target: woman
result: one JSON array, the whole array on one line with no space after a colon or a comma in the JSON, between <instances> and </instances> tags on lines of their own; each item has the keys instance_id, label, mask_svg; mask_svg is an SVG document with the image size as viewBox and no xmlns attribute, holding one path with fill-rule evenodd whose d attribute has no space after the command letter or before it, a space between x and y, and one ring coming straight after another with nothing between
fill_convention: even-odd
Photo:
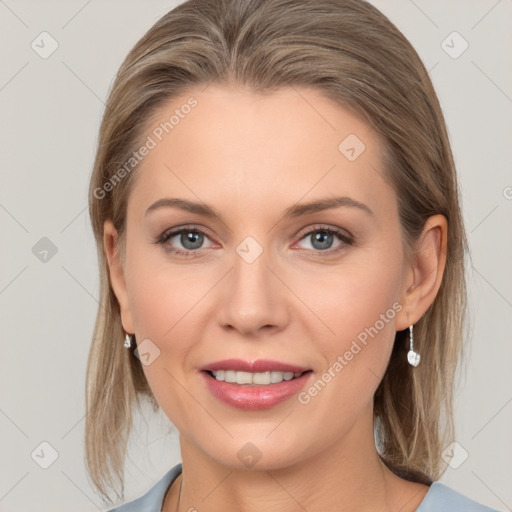
<instances>
[{"instance_id":1,"label":"woman","mask_svg":"<svg viewBox=\"0 0 512 512\"><path fill-rule=\"evenodd\" d=\"M90 188L90 211L101 267L101 301L88 365L86 455L91 478L104 498L121 481L133 404L145 397L164 412L180 433L181 461L141 498L114 509L120 511L313 510L491 511L438 482L444 468L441 453L453 441L452 388L455 366L461 351L466 294L463 266L467 245L459 204L456 174L440 105L424 66L408 41L378 10L361 0L189 0L162 17L132 49L119 71L108 98Z\"/></svg>"}]
</instances>

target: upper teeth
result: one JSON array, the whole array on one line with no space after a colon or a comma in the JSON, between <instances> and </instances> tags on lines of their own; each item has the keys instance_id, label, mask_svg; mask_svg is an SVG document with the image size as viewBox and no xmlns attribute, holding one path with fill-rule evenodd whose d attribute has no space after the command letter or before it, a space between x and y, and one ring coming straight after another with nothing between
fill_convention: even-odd
<instances>
[{"instance_id":1,"label":"upper teeth","mask_svg":"<svg viewBox=\"0 0 512 512\"><path fill-rule=\"evenodd\" d=\"M245 384L267 385L281 382L284 380L290 380L301 375L301 372L296 373L290 372L282 372L276 371L256 373L228 370L211 371L216 379L216 380L223 381L230 383Z\"/></svg>"}]
</instances>

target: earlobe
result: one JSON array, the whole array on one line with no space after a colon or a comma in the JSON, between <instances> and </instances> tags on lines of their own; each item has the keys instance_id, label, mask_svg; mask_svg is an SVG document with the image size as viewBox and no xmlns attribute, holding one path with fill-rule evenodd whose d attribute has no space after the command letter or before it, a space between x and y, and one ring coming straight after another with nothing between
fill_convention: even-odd
<instances>
[{"instance_id":1,"label":"earlobe","mask_svg":"<svg viewBox=\"0 0 512 512\"><path fill-rule=\"evenodd\" d=\"M402 296L403 309L397 318L396 327L397 331L405 329L414 324L421 318L435 299L441 285L446 263L447 239L448 226L446 218L441 214L430 217L426 222L425 226L414 248L408 279L404 284L405 289Z\"/></svg>"},{"instance_id":2,"label":"earlobe","mask_svg":"<svg viewBox=\"0 0 512 512\"><path fill-rule=\"evenodd\" d=\"M106 220L104 224L103 239L103 247L107 258L111 285L114 293L119 303L123 329L128 333L133 333L134 331L132 316L130 311L126 284L124 263L121 260L119 248L119 241L118 234L111 220Z\"/></svg>"}]
</instances>

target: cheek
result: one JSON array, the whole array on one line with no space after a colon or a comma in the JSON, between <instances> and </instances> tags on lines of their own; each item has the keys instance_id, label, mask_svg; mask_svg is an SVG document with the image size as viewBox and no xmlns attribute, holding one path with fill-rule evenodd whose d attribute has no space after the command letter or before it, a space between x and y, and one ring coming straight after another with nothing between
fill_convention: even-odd
<instances>
[{"instance_id":1,"label":"cheek","mask_svg":"<svg viewBox=\"0 0 512 512\"><path fill-rule=\"evenodd\" d=\"M127 285L131 311L137 336L137 345L147 339L154 343L158 355L151 364L142 367L151 388L158 402L173 411L183 401L183 408L187 406L186 395L182 396L181 385L193 369L194 360L191 356L206 331L207 316L203 310L208 301L208 295L213 285L218 279L216 271L208 271L206 266L190 264L171 265L161 251L153 247L146 249L139 247L133 248L127 269Z\"/></svg>"},{"instance_id":2,"label":"cheek","mask_svg":"<svg viewBox=\"0 0 512 512\"><path fill-rule=\"evenodd\" d=\"M307 431L304 435L313 435L321 429L326 439L334 439L342 433L348 432L361 415L370 410L375 392L385 372L391 353L395 336L395 315L403 308L395 299L395 282L389 274L372 274L370 270L358 272L354 271L349 274L330 281L329 293L315 295L317 313L333 333L317 335L314 350L320 355L324 365L311 383L298 398L302 413L307 419ZM311 321L323 326L316 318Z\"/></svg>"},{"instance_id":3,"label":"cheek","mask_svg":"<svg viewBox=\"0 0 512 512\"><path fill-rule=\"evenodd\" d=\"M317 316L317 324L324 327L330 345L339 345L333 339L345 344L376 323L379 331L390 332L394 335L394 318L401 305L397 302L400 298L400 289L401 269L399 256L395 253L386 257L385 252L361 254L348 259L342 264L315 276L313 286L311 286L311 274L301 273L296 275L294 290ZM385 315L384 324L379 321Z\"/></svg>"},{"instance_id":4,"label":"cheek","mask_svg":"<svg viewBox=\"0 0 512 512\"><path fill-rule=\"evenodd\" d=\"M141 357L142 368L155 398L174 425L181 431L185 431L189 428L186 411L190 409L190 396L186 389L186 381L192 368L190 354L204 330L200 323L200 299L207 294L209 279L184 279L179 270L154 266L145 266L143 258L133 258L138 263L133 266L130 283L130 301L138 345L146 340L151 340L150 351L155 351L156 357L152 358L150 364L145 364ZM149 272L144 268L152 268Z\"/></svg>"},{"instance_id":5,"label":"cheek","mask_svg":"<svg viewBox=\"0 0 512 512\"><path fill-rule=\"evenodd\" d=\"M319 376L330 382L322 392L323 399L313 399L312 409L328 407L345 416L354 406L352 413L356 415L361 404L370 402L387 366L395 337L395 319L402 306L399 293L402 269L400 255L394 250L382 249L362 252L352 259L347 258L344 264L315 279L315 287L306 292L305 286L300 293L308 299L308 304L321 320L312 317L311 326L316 325L316 352L321 354L324 366Z\"/></svg>"},{"instance_id":6,"label":"cheek","mask_svg":"<svg viewBox=\"0 0 512 512\"><path fill-rule=\"evenodd\" d=\"M211 276L206 274L200 265L192 265L193 269L186 265L171 265L160 247L140 248L134 248L130 264L127 268L127 286L130 299L130 306L136 327L143 336L152 339L161 344L165 341L172 340L173 347L187 341L188 337L183 335L183 330L195 322L197 315L197 306L203 297L207 294L211 281Z\"/></svg>"}]
</instances>

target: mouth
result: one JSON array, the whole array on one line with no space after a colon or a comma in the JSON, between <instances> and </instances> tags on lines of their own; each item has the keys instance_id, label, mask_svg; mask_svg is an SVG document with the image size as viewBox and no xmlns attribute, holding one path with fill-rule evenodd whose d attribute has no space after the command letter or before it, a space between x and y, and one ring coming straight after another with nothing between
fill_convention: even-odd
<instances>
[{"instance_id":1,"label":"mouth","mask_svg":"<svg viewBox=\"0 0 512 512\"><path fill-rule=\"evenodd\" d=\"M303 367L275 361L265 360L259 360L252 362L232 359L212 363L201 368L199 373L203 375L206 386L212 395L226 404L240 409L251 410L259 410L268 409L285 401L298 393L310 382L314 370Z\"/></svg>"}]
</instances>

